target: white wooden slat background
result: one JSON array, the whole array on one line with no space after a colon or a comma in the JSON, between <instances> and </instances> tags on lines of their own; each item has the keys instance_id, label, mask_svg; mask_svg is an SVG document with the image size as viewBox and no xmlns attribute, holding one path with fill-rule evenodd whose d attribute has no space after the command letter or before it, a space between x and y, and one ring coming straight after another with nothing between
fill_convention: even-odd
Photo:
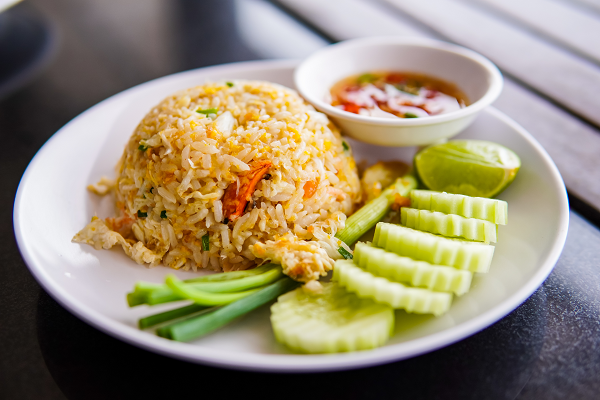
<instances>
[{"instance_id":1,"label":"white wooden slat background","mask_svg":"<svg viewBox=\"0 0 600 400\"><path fill-rule=\"evenodd\" d=\"M485 55L498 65L503 71L520 80L578 114L600 126L600 95L600 69L594 64L535 36L499 18L480 9L455 0L430 0L424 1L402 0L384 0L402 12L431 27L445 37L481 53Z\"/></svg>"},{"instance_id":2,"label":"white wooden slat background","mask_svg":"<svg viewBox=\"0 0 600 400\"><path fill-rule=\"evenodd\" d=\"M331 37L338 40L368 36L383 35L416 36L423 35L419 23L415 23L409 18L404 18L396 13L389 13L386 8L376 3L367 2L362 0L276 0L275 3L281 4Z\"/></svg>"},{"instance_id":3,"label":"white wooden slat background","mask_svg":"<svg viewBox=\"0 0 600 400\"><path fill-rule=\"evenodd\" d=\"M525 27L552 39L590 58L595 62L600 63L600 18L584 8L578 7L576 3L566 3L554 0L463 0L476 5L480 4L489 6L491 9L512 19L521 22Z\"/></svg>"},{"instance_id":4,"label":"white wooden slat background","mask_svg":"<svg viewBox=\"0 0 600 400\"><path fill-rule=\"evenodd\" d=\"M248 47L261 58L302 58L328 44L326 40L311 32L305 27L300 24L292 17L268 2L259 0L235 0L235 9L236 28Z\"/></svg>"},{"instance_id":5,"label":"white wooden slat background","mask_svg":"<svg viewBox=\"0 0 600 400\"><path fill-rule=\"evenodd\" d=\"M600 0L559 0L566 3L567 3L583 5L587 6L591 9L596 10L600 12Z\"/></svg>"},{"instance_id":6,"label":"white wooden slat background","mask_svg":"<svg viewBox=\"0 0 600 400\"><path fill-rule=\"evenodd\" d=\"M504 31L509 28L513 31L512 38L528 33L500 21L502 28L500 32L495 31L486 35L498 34L500 38L491 38L496 46L486 45L485 40L473 39L469 28L461 29L461 24L468 25L468 18L464 20L456 16L466 8L473 12L464 14L473 18L473 13L484 14L481 10L472 9L467 5L445 0L429 0L421 2L405 2L401 0L388 0L393 7L364 0L277 0L277 2L306 20L335 40L344 40L364 36L389 35L434 37L470 47L495 61L506 74L513 75L503 66L508 65L509 70L514 68L509 59L522 56L513 52L504 53L501 47L511 47L502 41ZM494 105L517 121L536 137L551 155L562 174L570 193L600 211L600 133L595 127L575 118L566 111L514 81L509 76L505 76L505 89ZM581 61L551 44L542 42L543 46L560 55L567 63L582 63L593 75L596 80L596 85L600 86L600 69L586 61ZM414 23L410 16L422 16L434 3L440 5L441 11L420 19L427 24ZM536 83L548 92L557 81L548 77L547 81ZM533 86L532 80L540 74L529 66L526 83ZM594 116L600 121L600 96L596 96L598 105ZM454 26L464 31L459 34L445 32ZM460 9L448 8L441 4L452 5L459 4ZM501 62L495 60L490 52L494 53ZM435 26L437 32L430 30L428 26ZM412 8L411 13L405 12L405 8ZM397 13L397 6L405 7ZM446 22L445 29L439 29ZM543 70L545 65L537 65ZM501 51L495 52L497 46Z\"/></svg>"}]
</instances>

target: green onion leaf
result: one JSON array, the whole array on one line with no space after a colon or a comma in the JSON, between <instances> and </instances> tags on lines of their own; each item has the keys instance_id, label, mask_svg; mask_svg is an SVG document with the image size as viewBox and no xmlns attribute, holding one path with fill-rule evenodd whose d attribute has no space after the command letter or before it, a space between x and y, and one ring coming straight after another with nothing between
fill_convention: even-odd
<instances>
[{"instance_id":1,"label":"green onion leaf","mask_svg":"<svg viewBox=\"0 0 600 400\"><path fill-rule=\"evenodd\" d=\"M234 85L234 83L230 82L226 82L226 85L229 87L233 87Z\"/></svg>"},{"instance_id":2,"label":"green onion leaf","mask_svg":"<svg viewBox=\"0 0 600 400\"><path fill-rule=\"evenodd\" d=\"M196 304L192 304L187 306L168 311L153 315L142 318L138 321L138 325L140 329L144 329L175 319L187 316L191 314L197 313L201 311L207 310L209 307L202 305Z\"/></svg>"},{"instance_id":3,"label":"green onion leaf","mask_svg":"<svg viewBox=\"0 0 600 400\"><path fill-rule=\"evenodd\" d=\"M358 79L358 83L370 83L376 80L376 78L373 74L367 73L364 74L359 76Z\"/></svg>"},{"instance_id":4,"label":"green onion leaf","mask_svg":"<svg viewBox=\"0 0 600 400\"><path fill-rule=\"evenodd\" d=\"M197 113L208 115L211 114L217 114L218 110L217 108L210 108L208 109L200 110L196 110Z\"/></svg>"},{"instance_id":5,"label":"green onion leaf","mask_svg":"<svg viewBox=\"0 0 600 400\"><path fill-rule=\"evenodd\" d=\"M151 187L149 191L151 193L153 193L154 187Z\"/></svg>"},{"instance_id":6,"label":"green onion leaf","mask_svg":"<svg viewBox=\"0 0 600 400\"><path fill-rule=\"evenodd\" d=\"M186 279L185 282L189 283L221 282L224 281L241 279L258 275L260 275L273 269L279 267L277 264L269 263L262 266L247 270L238 271L234 271L212 274L194 278Z\"/></svg>"},{"instance_id":7,"label":"green onion leaf","mask_svg":"<svg viewBox=\"0 0 600 400\"><path fill-rule=\"evenodd\" d=\"M345 141L342 141L342 144L344 151L348 151L350 149L348 145Z\"/></svg>"},{"instance_id":8,"label":"green onion leaf","mask_svg":"<svg viewBox=\"0 0 600 400\"><path fill-rule=\"evenodd\" d=\"M143 212L140 210L137 211L137 216L140 218L146 218L147 216L147 212Z\"/></svg>"},{"instance_id":9,"label":"green onion leaf","mask_svg":"<svg viewBox=\"0 0 600 400\"><path fill-rule=\"evenodd\" d=\"M209 251L210 249L209 235L208 233L203 236L202 237L202 247L203 251Z\"/></svg>"},{"instance_id":10,"label":"green onion leaf","mask_svg":"<svg viewBox=\"0 0 600 400\"><path fill-rule=\"evenodd\" d=\"M168 218L166 212L166 210L162 210L160 216L163 220L164 219Z\"/></svg>"},{"instance_id":11,"label":"green onion leaf","mask_svg":"<svg viewBox=\"0 0 600 400\"><path fill-rule=\"evenodd\" d=\"M404 118L418 118L418 116L412 113L405 113L404 116Z\"/></svg>"},{"instance_id":12,"label":"green onion leaf","mask_svg":"<svg viewBox=\"0 0 600 400\"><path fill-rule=\"evenodd\" d=\"M224 306L213 312L205 313L199 316L194 317L159 328L156 333L159 336L178 341L187 341L207 334L223 326L237 318L275 299L279 296L297 287L298 283L287 277L285 277L276 282L237 301Z\"/></svg>"},{"instance_id":13,"label":"green onion leaf","mask_svg":"<svg viewBox=\"0 0 600 400\"><path fill-rule=\"evenodd\" d=\"M142 151L146 151L148 148L148 146L146 145L141 144L138 146L138 150Z\"/></svg>"},{"instance_id":14,"label":"green onion leaf","mask_svg":"<svg viewBox=\"0 0 600 400\"><path fill-rule=\"evenodd\" d=\"M345 249L344 248L340 246L338 249L338 252L346 259L353 259L353 255Z\"/></svg>"},{"instance_id":15,"label":"green onion leaf","mask_svg":"<svg viewBox=\"0 0 600 400\"><path fill-rule=\"evenodd\" d=\"M169 274L166 278L166 284L176 295L182 298L191 300L198 304L201 304L209 306L226 304L234 302L261 289L259 288L255 288L248 290L229 293L213 293L195 288L178 279L175 275Z\"/></svg>"},{"instance_id":16,"label":"green onion leaf","mask_svg":"<svg viewBox=\"0 0 600 400\"><path fill-rule=\"evenodd\" d=\"M372 200L358 210L348 218L345 223L345 228L337 232L336 237L341 240L349 246L351 246L364 234L373 227L387 214L394 200L395 192L404 197L408 196L409 192L417 187L417 182L415 177L411 175L406 175L396 180L396 182L387 188L376 198Z\"/></svg>"}]
</instances>

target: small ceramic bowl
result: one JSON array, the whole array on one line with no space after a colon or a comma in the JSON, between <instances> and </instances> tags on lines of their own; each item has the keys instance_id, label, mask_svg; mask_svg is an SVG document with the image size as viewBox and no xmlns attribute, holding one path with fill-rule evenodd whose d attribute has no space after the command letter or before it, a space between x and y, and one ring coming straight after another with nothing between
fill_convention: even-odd
<instances>
[{"instance_id":1,"label":"small ceramic bowl","mask_svg":"<svg viewBox=\"0 0 600 400\"><path fill-rule=\"evenodd\" d=\"M468 126L482 109L492 103L499 95L502 89L503 81L501 73L493 63L477 53L459 46L435 40L416 38L390 37L371 37L346 41L329 46L316 52L301 63L295 71L295 85L302 96L318 110L328 115L342 130L344 134L368 143L386 146L407 146L426 145L457 134ZM326 101L331 87L342 78L373 71L390 71L422 73L454 84L465 93L470 103L467 107L445 114L419 118L381 118L354 114L335 107Z\"/></svg>"}]
</instances>

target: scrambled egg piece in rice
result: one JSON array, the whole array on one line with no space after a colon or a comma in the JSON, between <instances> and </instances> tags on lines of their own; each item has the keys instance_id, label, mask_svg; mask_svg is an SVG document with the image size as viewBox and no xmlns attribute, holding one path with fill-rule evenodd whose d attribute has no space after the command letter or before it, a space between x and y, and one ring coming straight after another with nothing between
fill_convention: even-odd
<instances>
[{"instance_id":1,"label":"scrambled egg piece in rice","mask_svg":"<svg viewBox=\"0 0 600 400\"><path fill-rule=\"evenodd\" d=\"M172 268L196 269L203 268L226 271L248 269L267 260L281 263L285 273L297 280L305 282L313 281L331 270L341 242L333 236L344 227L346 217L360 201L361 191L355 164L347 144L343 143L339 132L324 114L317 112L292 90L271 82L241 81L210 83L183 91L168 97L149 112L134 131L118 165L114 190L118 215L114 218L95 219L74 237L73 241L107 249L119 243L128 256L140 264L157 265L161 263ZM105 180L89 189L99 194L109 193L110 181Z\"/></svg>"}]
</instances>

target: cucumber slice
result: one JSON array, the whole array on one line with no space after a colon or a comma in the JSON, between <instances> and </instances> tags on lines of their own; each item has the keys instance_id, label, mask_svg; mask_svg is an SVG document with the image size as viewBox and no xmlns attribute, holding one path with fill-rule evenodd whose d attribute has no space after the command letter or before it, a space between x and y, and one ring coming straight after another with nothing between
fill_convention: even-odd
<instances>
[{"instance_id":1,"label":"cucumber slice","mask_svg":"<svg viewBox=\"0 0 600 400\"><path fill-rule=\"evenodd\" d=\"M497 226L491 222L472 218L467 218L457 215L446 214L439 212L403 207L401 209L401 221L402 225L419 230L443 235L449 237L458 237L487 243L492 242L496 242L496 234Z\"/></svg>"},{"instance_id":2,"label":"cucumber slice","mask_svg":"<svg viewBox=\"0 0 600 400\"><path fill-rule=\"evenodd\" d=\"M418 209L436 211L448 214L458 215L469 218L474 218L488 221L496 224L505 225L507 222L507 210L508 206L506 201L477 197L424 190L412 190L410 194L411 202L411 207Z\"/></svg>"},{"instance_id":3,"label":"cucumber slice","mask_svg":"<svg viewBox=\"0 0 600 400\"><path fill-rule=\"evenodd\" d=\"M424 314L433 314L437 316L444 314L449 309L452 299L452 293L437 292L426 289L408 287L400 283L392 282L385 278L376 276L362 269L349 260L337 260L334 267L333 280L338 282L348 290L355 293L360 297L365 298L369 298L397 309L403 309L408 312Z\"/></svg>"},{"instance_id":4,"label":"cucumber slice","mask_svg":"<svg viewBox=\"0 0 600 400\"><path fill-rule=\"evenodd\" d=\"M376 246L403 256L439 265L446 265L473 272L486 273L489 269L494 251L494 246L476 242L447 238L397 225L385 223L377 223L373 244Z\"/></svg>"},{"instance_id":5,"label":"cucumber slice","mask_svg":"<svg viewBox=\"0 0 600 400\"><path fill-rule=\"evenodd\" d=\"M382 345L388 340L394 329L394 313L392 308L367 299L362 299L352 293L348 292L335 282L323 283L323 291L321 295L309 294L300 288L280 296L277 302L271 308L271 323L277 340L296 351L308 353L326 353L341 352L371 349Z\"/></svg>"},{"instance_id":6,"label":"cucumber slice","mask_svg":"<svg viewBox=\"0 0 600 400\"><path fill-rule=\"evenodd\" d=\"M354 263L369 272L396 282L405 282L417 287L422 287L436 291L451 292L460 296L468 291L472 280L472 272L461 270L446 266L436 266L424 261L418 261L383 250L364 243L357 243L354 252Z\"/></svg>"}]
</instances>

